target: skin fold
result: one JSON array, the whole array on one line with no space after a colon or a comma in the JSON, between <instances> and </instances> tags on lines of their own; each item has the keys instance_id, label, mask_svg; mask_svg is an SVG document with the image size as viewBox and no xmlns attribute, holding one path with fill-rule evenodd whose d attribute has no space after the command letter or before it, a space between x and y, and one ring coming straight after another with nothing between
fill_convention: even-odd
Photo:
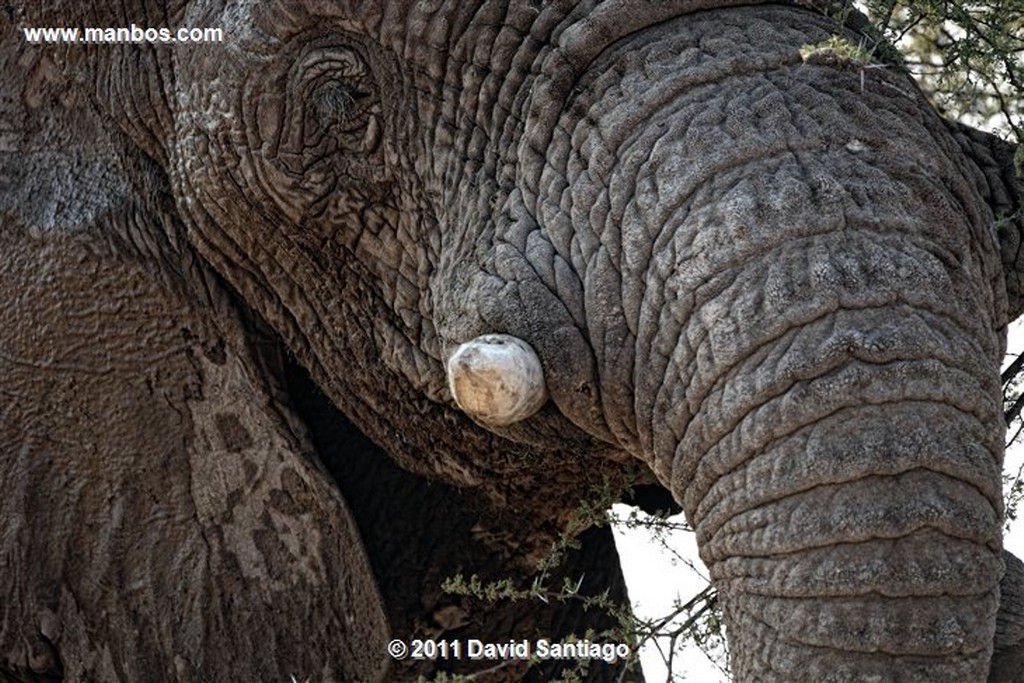
<instances>
[{"instance_id":1,"label":"skin fold","mask_svg":"<svg viewBox=\"0 0 1024 683\"><path fill-rule=\"evenodd\" d=\"M4 130L0 174L2 445L0 675L15 680L403 680L472 666L390 662L384 648L391 637L540 638L611 625L572 606L487 605L442 595L437 586L452 572L525 580L597 486L662 485L686 512L722 600L736 681L1014 681L1022 637L1019 562L1001 551L1003 414L998 373L1008 322L1023 310L1019 272L1021 186L1006 143L939 118L897 64L864 64L804 49L839 33L858 43L861 21L826 3L658 2L160 2L21 4L2 14ZM538 361L544 384L527 383L545 402L505 420L461 409L446 367L459 346L488 335L508 335ZM225 27L225 43L188 45L27 46L17 26L129 25ZM587 590L626 598L608 530L589 530L564 572L587 577ZM512 666L491 673L494 680L547 680L555 671ZM589 680L616 680L621 668L596 667Z\"/></svg>"}]
</instances>

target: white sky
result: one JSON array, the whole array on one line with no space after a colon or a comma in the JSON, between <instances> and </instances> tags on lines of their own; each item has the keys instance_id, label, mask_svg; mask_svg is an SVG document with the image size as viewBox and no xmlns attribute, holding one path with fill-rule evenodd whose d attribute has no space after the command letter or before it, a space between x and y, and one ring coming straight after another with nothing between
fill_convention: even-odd
<instances>
[{"instance_id":1,"label":"white sky","mask_svg":"<svg viewBox=\"0 0 1024 683\"><path fill-rule=\"evenodd\" d=\"M672 537L671 546L678 554L693 563L695 570L688 567L650 538L650 533L642 529L630 530L616 526L614 531L626 581L635 613L646 618L654 618L666 615L671 609L673 601L678 597L684 603L702 590L706 581L707 571L698 558L692 533L677 532ZM695 646L691 646L675 663L675 673L686 680L704 683L729 683L729 679ZM647 647L641 653L641 660L648 683L660 683L670 680L661 656L655 647ZM1006 366L1019 353L1024 352L1024 318L1010 326ZM1019 557L1024 558L1024 519L1020 519L1004 538L1004 547ZM1003 472L1016 472L1024 463L1024 446L1018 444L1007 452ZM618 517L627 518L630 509L626 506L617 506Z\"/></svg>"}]
</instances>

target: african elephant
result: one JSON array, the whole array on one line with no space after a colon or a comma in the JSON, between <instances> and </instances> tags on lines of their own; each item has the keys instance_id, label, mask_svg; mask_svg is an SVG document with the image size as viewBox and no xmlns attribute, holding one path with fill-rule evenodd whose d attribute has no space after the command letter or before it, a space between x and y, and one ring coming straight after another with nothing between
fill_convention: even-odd
<instances>
[{"instance_id":1,"label":"african elephant","mask_svg":"<svg viewBox=\"0 0 1024 683\"><path fill-rule=\"evenodd\" d=\"M1022 188L1005 142L941 120L902 69L806 50L837 33L858 41L859 17L822 2L324 0L140 0L115 4L21 3L4 11L0 366L3 370L0 674L16 680L388 680L410 675L384 653L393 633L503 638L522 631L523 608L490 607L485 620L437 594L446 571L464 568L526 576L596 482L625 484L632 462L644 465L640 482L665 486L687 513L722 601L736 681L985 681L1012 680L1023 637L1018 566L1001 554L1002 419L998 373L1007 323L1024 311L1024 283L1017 265ZM31 46L19 26L222 26L223 43ZM595 529L570 565L624 595L608 533ZM553 606L532 627L570 632L586 615ZM353 446L358 435L336 432L343 415L377 446ZM351 466L353 449L369 451L368 475ZM341 464L334 481L324 472L330 451ZM378 447L401 468L383 475Z\"/></svg>"}]
</instances>

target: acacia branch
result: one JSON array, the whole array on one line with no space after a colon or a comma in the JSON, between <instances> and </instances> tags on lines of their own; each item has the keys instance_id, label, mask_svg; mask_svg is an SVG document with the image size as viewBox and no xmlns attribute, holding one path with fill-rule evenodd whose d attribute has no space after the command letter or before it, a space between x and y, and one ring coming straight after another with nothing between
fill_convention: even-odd
<instances>
[{"instance_id":1,"label":"acacia branch","mask_svg":"<svg viewBox=\"0 0 1024 683\"><path fill-rule=\"evenodd\" d=\"M1001 384L1005 387L1020 373L1022 368L1024 368L1024 353L1022 353L1017 355L1013 362L1001 373Z\"/></svg>"}]
</instances>

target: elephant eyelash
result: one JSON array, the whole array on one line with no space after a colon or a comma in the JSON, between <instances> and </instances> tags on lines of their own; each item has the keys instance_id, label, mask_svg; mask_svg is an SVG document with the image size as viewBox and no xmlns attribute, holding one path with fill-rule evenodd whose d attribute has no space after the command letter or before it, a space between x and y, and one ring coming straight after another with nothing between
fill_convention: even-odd
<instances>
[{"instance_id":1,"label":"elephant eyelash","mask_svg":"<svg viewBox=\"0 0 1024 683\"><path fill-rule=\"evenodd\" d=\"M314 111L320 119L333 121L345 119L352 115L357 113L362 101L370 97L370 93L359 89L355 86L331 79L315 87L311 100Z\"/></svg>"},{"instance_id":2,"label":"elephant eyelash","mask_svg":"<svg viewBox=\"0 0 1024 683\"><path fill-rule=\"evenodd\" d=\"M315 85L309 97L309 106L322 128L343 123L346 131L362 127L365 123L365 117L372 104L372 93L356 84L344 82L333 78L326 78L324 81Z\"/></svg>"}]
</instances>

